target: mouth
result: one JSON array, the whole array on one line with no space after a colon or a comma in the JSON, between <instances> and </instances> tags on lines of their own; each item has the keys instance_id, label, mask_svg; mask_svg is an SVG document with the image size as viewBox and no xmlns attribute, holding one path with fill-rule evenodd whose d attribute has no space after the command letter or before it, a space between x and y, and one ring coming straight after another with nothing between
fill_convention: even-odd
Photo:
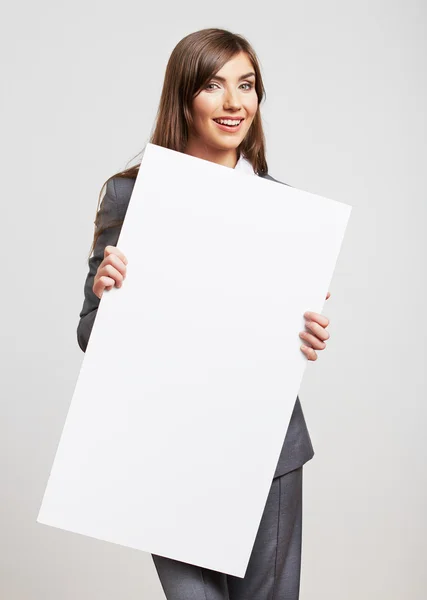
<instances>
[{"instance_id":1,"label":"mouth","mask_svg":"<svg viewBox=\"0 0 427 600\"><path fill-rule=\"evenodd\" d=\"M213 119L213 120L221 130L229 132L235 132L239 131L241 127L244 120L242 117L238 119Z\"/></svg>"}]
</instances>

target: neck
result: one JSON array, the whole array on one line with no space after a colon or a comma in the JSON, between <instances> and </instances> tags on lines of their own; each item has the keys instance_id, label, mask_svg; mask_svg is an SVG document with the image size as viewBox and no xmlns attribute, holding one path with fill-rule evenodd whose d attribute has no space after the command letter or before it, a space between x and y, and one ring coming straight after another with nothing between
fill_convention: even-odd
<instances>
[{"instance_id":1,"label":"neck","mask_svg":"<svg viewBox=\"0 0 427 600\"><path fill-rule=\"evenodd\" d=\"M225 166L235 169L238 159L238 154L237 149L233 148L224 150L213 148L197 142L199 141L190 139L188 142L184 153L199 158Z\"/></svg>"}]
</instances>

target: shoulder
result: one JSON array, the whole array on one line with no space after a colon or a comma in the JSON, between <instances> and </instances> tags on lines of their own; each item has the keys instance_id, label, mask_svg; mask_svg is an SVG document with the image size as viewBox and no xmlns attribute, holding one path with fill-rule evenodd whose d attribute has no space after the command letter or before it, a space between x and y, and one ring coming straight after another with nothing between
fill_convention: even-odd
<instances>
[{"instance_id":1,"label":"shoulder","mask_svg":"<svg viewBox=\"0 0 427 600\"><path fill-rule=\"evenodd\" d=\"M102 215L102 221L119 220L123 220L125 216L135 183L135 179L115 176L107 180L105 195L104 196L101 204L100 211Z\"/></svg>"},{"instance_id":2,"label":"shoulder","mask_svg":"<svg viewBox=\"0 0 427 600\"><path fill-rule=\"evenodd\" d=\"M105 227L114 222L124 220L127 210L134 185L135 185L135 179L114 176L107 180L105 193L99 208L98 215L98 223L101 228Z\"/></svg>"},{"instance_id":3,"label":"shoulder","mask_svg":"<svg viewBox=\"0 0 427 600\"><path fill-rule=\"evenodd\" d=\"M127 207L135 184L135 179L126 177L122 177L114 176L107 181L106 194L112 200L120 207Z\"/></svg>"},{"instance_id":4,"label":"shoulder","mask_svg":"<svg viewBox=\"0 0 427 600\"><path fill-rule=\"evenodd\" d=\"M277 183L278 183L291 187L293 187L284 182L280 181L277 179L273 178L270 174L266 173L267 174L259 175L265 179L273 181Z\"/></svg>"}]
</instances>

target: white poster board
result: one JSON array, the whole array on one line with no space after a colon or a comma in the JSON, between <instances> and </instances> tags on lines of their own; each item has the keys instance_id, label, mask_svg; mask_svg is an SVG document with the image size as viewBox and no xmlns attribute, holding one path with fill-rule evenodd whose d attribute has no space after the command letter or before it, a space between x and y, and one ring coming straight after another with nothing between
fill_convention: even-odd
<instances>
[{"instance_id":1,"label":"white poster board","mask_svg":"<svg viewBox=\"0 0 427 600\"><path fill-rule=\"evenodd\" d=\"M37 522L241 577L245 573L285 435L307 361L300 349L305 310L322 311L351 210L347 205L148 143L117 245L129 259L124 285L103 294L38 517Z\"/></svg>"}]
</instances>

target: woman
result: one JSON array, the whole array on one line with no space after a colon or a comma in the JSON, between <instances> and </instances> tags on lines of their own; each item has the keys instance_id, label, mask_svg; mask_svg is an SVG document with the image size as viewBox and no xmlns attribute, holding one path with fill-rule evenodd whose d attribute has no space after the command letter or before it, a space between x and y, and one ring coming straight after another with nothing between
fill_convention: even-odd
<instances>
[{"instance_id":1,"label":"woman","mask_svg":"<svg viewBox=\"0 0 427 600\"><path fill-rule=\"evenodd\" d=\"M254 51L245 38L221 29L205 29L186 36L177 44L169 59L154 130L149 142L232 168L244 169L250 175L257 175L276 181L268 173L260 109L260 103L265 94L259 64ZM264 600L279 599L296 600L299 596L301 551L302 499L302 467L314 454L298 396L297 398L244 579L152 554L167 600ZM79 346L85 351L101 297L105 290L122 286L126 275L127 259L116 245L139 167L139 164L108 178L106 191L95 220L96 230L89 260L89 271L85 284L85 298L77 331ZM313 312L306 312L306 331L299 333L305 344L300 347L309 360L317 360L316 350L323 350L329 335L326 329L329 323L328 318Z\"/></svg>"}]
</instances>

